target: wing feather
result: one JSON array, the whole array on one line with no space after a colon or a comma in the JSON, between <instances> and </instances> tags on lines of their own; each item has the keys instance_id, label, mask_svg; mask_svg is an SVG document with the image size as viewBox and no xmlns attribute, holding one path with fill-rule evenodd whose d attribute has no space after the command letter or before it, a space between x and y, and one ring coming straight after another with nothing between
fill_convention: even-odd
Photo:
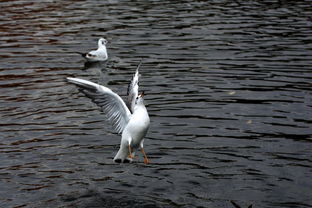
<instances>
[{"instance_id":1,"label":"wing feather","mask_svg":"<svg viewBox=\"0 0 312 208\"><path fill-rule=\"evenodd\" d=\"M141 60L132 79L128 86L127 95L128 96L127 105L133 114L135 103L136 98L138 95L139 83L139 79L140 75L138 69L139 71L140 65L141 67L142 60Z\"/></svg>"},{"instance_id":2,"label":"wing feather","mask_svg":"<svg viewBox=\"0 0 312 208\"><path fill-rule=\"evenodd\" d=\"M118 95L108 88L89 81L77 78L67 78L67 81L76 85L80 88L80 91L84 93L88 97L101 108L101 109L105 114L107 119L113 126L117 133L121 133L127 124L131 117L131 113L126 105L119 95Z\"/></svg>"}]
</instances>

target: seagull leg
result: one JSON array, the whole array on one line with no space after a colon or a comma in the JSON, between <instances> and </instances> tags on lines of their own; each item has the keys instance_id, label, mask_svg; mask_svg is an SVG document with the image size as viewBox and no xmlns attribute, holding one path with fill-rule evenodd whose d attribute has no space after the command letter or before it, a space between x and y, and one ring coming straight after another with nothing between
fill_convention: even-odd
<instances>
[{"instance_id":1,"label":"seagull leg","mask_svg":"<svg viewBox=\"0 0 312 208\"><path fill-rule=\"evenodd\" d=\"M129 149L129 153L128 157L133 159L134 158L132 154L131 148L130 144L128 147Z\"/></svg>"},{"instance_id":2,"label":"seagull leg","mask_svg":"<svg viewBox=\"0 0 312 208\"><path fill-rule=\"evenodd\" d=\"M145 152L143 148L142 146L141 151L144 157L144 163L147 164L149 163L149 161Z\"/></svg>"}]
</instances>

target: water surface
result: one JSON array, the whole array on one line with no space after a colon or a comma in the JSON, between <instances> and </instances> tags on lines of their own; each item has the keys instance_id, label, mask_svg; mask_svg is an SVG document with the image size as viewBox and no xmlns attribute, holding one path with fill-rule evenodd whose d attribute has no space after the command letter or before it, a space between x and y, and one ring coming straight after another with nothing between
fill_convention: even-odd
<instances>
[{"instance_id":1,"label":"water surface","mask_svg":"<svg viewBox=\"0 0 312 208\"><path fill-rule=\"evenodd\" d=\"M312 70L312 21L311 0L290 1L162 1L42 1L35 3L31 1L16 0L12 1L1 1L0 40L0 127L0 207L188 207L202 207L231 208L230 199L245 207L251 204L255 207L312 207L312 135L312 98L311 94ZM105 85L125 98L128 83L138 63L143 58L141 88L146 93L145 100L151 119L151 126L145 141L145 149L151 161L150 165L144 165L140 152L132 164L115 164L112 159L118 150L120 136L115 134L98 107L64 79L69 76L84 78ZM85 52L96 47L100 36L108 39L109 62L89 66L77 52Z\"/></svg>"}]
</instances>

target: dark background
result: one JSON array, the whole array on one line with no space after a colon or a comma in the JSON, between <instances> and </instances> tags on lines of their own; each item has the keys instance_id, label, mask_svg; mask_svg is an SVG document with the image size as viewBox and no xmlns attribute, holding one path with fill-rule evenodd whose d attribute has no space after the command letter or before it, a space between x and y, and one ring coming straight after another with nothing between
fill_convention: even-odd
<instances>
[{"instance_id":1,"label":"dark background","mask_svg":"<svg viewBox=\"0 0 312 208\"><path fill-rule=\"evenodd\" d=\"M251 203L255 208L266 207L312 207L312 158L312 110L311 97L312 44L311 1L300 0L296 1L135 1L42 1L38 2L17 0L0 2L0 193L0 207L184 207L232 208L231 199L246 208ZM115 164L112 159L119 148L120 136L115 134L98 107L64 79L69 76L84 78L107 86L119 94L125 97L128 83L138 63L142 59L140 90L145 90L145 100L151 119L151 125L145 141L145 149L151 161L150 165L144 165L142 156L139 152L133 164ZM97 40L101 37L108 39L109 62L101 64L86 65L84 60L77 52L86 52L97 47Z\"/></svg>"}]
</instances>

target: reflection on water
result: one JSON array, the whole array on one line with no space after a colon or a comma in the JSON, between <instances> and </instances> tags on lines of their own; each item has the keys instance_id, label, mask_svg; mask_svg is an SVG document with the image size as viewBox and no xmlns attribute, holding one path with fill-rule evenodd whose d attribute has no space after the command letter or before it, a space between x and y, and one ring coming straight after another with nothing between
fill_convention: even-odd
<instances>
[{"instance_id":1,"label":"reflection on water","mask_svg":"<svg viewBox=\"0 0 312 208\"><path fill-rule=\"evenodd\" d=\"M1 157L0 176L1 180L0 197L1 207L171 207L232 207L231 200L245 208L252 203L254 207L312 207L311 192L312 123L311 98L312 35L310 2L305 0L295 1L172 1L168 2L150 1L50 1L32 2L18 0L0 2L3 11L0 15L0 96L1 108L0 153ZM145 166L139 153L133 164L122 165L113 163L112 158L118 149L120 136L115 134L104 120L104 114L73 86L64 81L67 76L79 77L106 85L119 94L126 95L126 86L138 62L143 58L141 87L146 93L146 103L151 119L151 127L145 142L146 150L152 163ZM107 37L110 60L106 63L87 65L78 53L91 50L99 37Z\"/></svg>"}]
</instances>

